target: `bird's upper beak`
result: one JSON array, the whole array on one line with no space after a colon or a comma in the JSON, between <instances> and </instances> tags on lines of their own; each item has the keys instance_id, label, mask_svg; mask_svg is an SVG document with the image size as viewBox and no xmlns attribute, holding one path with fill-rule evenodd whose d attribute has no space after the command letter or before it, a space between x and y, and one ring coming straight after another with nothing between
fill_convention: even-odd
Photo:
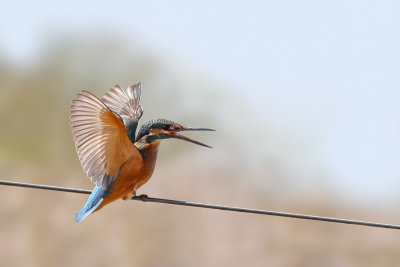
<instances>
[{"instance_id":1,"label":"bird's upper beak","mask_svg":"<svg viewBox=\"0 0 400 267\"><path fill-rule=\"evenodd\" d=\"M198 127L196 127L182 126L181 128L176 130L176 131L169 132L168 135L169 135L173 138L175 138L183 140L199 145L207 147L212 148L212 147L205 144L191 139L185 136L178 134L178 132L185 131L215 131L214 129Z\"/></svg>"}]
</instances>

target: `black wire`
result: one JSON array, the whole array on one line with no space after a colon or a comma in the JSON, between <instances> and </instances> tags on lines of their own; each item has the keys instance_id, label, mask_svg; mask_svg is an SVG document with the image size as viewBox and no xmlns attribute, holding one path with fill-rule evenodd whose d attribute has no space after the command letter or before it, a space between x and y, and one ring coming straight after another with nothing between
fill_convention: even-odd
<instances>
[{"instance_id":1,"label":"black wire","mask_svg":"<svg viewBox=\"0 0 400 267\"><path fill-rule=\"evenodd\" d=\"M225 210L237 212L267 215L285 217L309 220L323 221L327 222L358 225L383 228L396 229L400 230L400 225L389 224L345 219L300 214L283 212L272 211L252 209L235 207L218 205L207 204L192 202L177 200L157 198L149 197L145 195L141 195L132 199L147 202L162 203L166 204L175 205L195 207L212 209ZM0 180L1 185L24 187L57 191L69 192L76 193L89 194L92 192L90 190L86 190L62 187L54 186L33 184L16 182Z\"/></svg>"},{"instance_id":2,"label":"black wire","mask_svg":"<svg viewBox=\"0 0 400 267\"><path fill-rule=\"evenodd\" d=\"M0 180L0 184L3 185L32 188L39 189L51 190L56 191L70 192L75 193L91 194L91 191L89 190L78 189L62 187L45 185L32 184L28 183L24 183L8 181Z\"/></svg>"}]
</instances>

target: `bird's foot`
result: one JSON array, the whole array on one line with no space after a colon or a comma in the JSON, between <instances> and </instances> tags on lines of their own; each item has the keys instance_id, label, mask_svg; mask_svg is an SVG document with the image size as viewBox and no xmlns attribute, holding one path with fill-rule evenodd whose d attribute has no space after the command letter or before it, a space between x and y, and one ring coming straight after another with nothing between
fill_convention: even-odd
<instances>
[{"instance_id":1,"label":"bird's foot","mask_svg":"<svg viewBox=\"0 0 400 267\"><path fill-rule=\"evenodd\" d=\"M132 199L136 197L136 191L134 190L122 198L124 200L128 200Z\"/></svg>"},{"instance_id":2,"label":"bird's foot","mask_svg":"<svg viewBox=\"0 0 400 267\"><path fill-rule=\"evenodd\" d=\"M148 195L147 194L143 194L141 195L132 197L132 199L136 199L140 200L145 201L148 199Z\"/></svg>"}]
</instances>

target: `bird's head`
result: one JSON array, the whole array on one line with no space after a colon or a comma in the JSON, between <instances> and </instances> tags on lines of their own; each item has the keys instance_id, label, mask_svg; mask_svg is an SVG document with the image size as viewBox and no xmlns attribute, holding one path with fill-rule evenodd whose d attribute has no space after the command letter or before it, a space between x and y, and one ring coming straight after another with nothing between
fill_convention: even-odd
<instances>
[{"instance_id":1,"label":"bird's head","mask_svg":"<svg viewBox=\"0 0 400 267\"><path fill-rule=\"evenodd\" d=\"M184 136L179 134L179 132L186 131L215 131L214 129L195 127L184 126L172 121L163 119L154 119L143 124L140 129L136 138L136 142L141 141L147 143L152 143L158 140L159 141L163 139L174 138L183 140L199 145L212 148L207 145Z\"/></svg>"}]
</instances>

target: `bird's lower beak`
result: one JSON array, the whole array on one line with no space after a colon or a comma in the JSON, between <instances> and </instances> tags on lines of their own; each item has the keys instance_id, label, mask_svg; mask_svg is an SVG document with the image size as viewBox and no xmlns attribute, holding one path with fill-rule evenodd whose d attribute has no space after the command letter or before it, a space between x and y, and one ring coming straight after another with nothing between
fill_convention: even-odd
<instances>
[{"instance_id":1,"label":"bird's lower beak","mask_svg":"<svg viewBox=\"0 0 400 267\"><path fill-rule=\"evenodd\" d=\"M214 129L197 127L189 127L185 126L170 135L171 137L183 140L199 145L210 148L212 148L212 147L205 144L191 139L185 136L178 134L178 132L185 131L215 131Z\"/></svg>"}]
</instances>

